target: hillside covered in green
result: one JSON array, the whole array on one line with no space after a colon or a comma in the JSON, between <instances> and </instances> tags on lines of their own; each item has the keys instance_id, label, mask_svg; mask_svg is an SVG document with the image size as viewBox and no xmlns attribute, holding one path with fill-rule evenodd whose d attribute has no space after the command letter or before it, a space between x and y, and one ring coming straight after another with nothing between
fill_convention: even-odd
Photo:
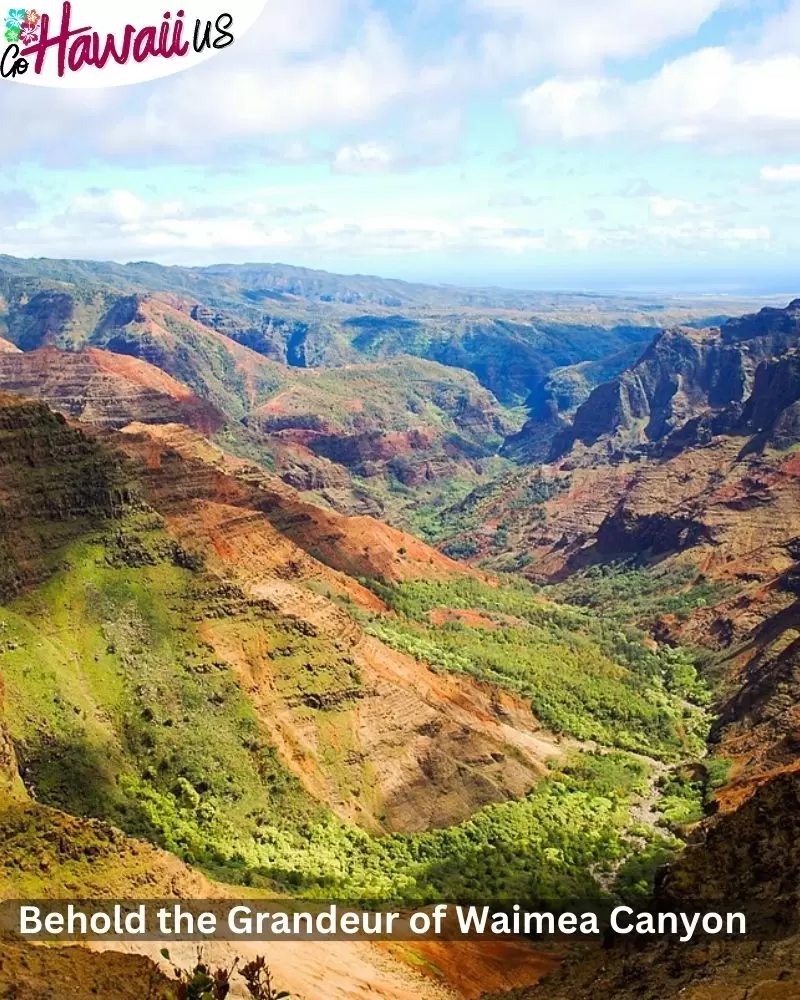
<instances>
[{"instance_id":1,"label":"hillside covered in green","mask_svg":"<svg viewBox=\"0 0 800 1000\"><path fill-rule=\"evenodd\" d=\"M530 700L542 723L568 736L607 745L608 752L576 745L525 797L485 807L457 826L411 834L376 835L340 818L293 774L235 664L209 637L224 635L228 650L257 641L263 656L277 662L279 678L307 672L301 692L314 714L335 716L342 706L312 694L345 687L357 698L362 681L347 653L304 622L243 591L207 567L203 551L179 543L145 497L130 462L37 406L11 401L3 409L5 461L0 466L4 575L7 582L0 614L0 664L5 690L5 718L26 787L39 803L81 817L99 818L165 849L217 878L309 896L424 901L446 898L540 898L594 895L619 878L624 891L640 891L648 876L630 866L645 844L655 860L673 848L672 836L635 823L630 808L651 787L650 763L617 749L636 749L670 761L696 752L703 711L687 708L657 674L661 661L642 647L638 635L607 632L568 609L540 604L530 592L513 584L409 585L393 590L376 580L370 583L396 611L378 619L350 610L369 631L438 670L468 672ZM432 633L424 616L442 603L499 617L496 631L450 626ZM16 854L1 864L24 865Z\"/></svg>"}]
</instances>

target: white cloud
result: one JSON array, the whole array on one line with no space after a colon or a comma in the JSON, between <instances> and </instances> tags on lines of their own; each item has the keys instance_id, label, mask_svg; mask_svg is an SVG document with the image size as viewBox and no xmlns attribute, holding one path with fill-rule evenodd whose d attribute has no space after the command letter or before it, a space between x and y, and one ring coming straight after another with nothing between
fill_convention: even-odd
<instances>
[{"instance_id":1,"label":"white cloud","mask_svg":"<svg viewBox=\"0 0 800 1000\"><path fill-rule=\"evenodd\" d=\"M331 161L340 173L402 170L452 159L460 144L463 111L471 94L491 92L508 74L538 75L551 66L560 74L525 91L518 104L528 137L555 136L567 141L634 134L672 142L702 140L731 144L737 136L789 147L800 144L795 94L800 84L800 0L796 0L786 17L768 22L763 42L747 60L723 48L707 49L673 61L652 77L632 84L604 73L604 63L653 53L670 40L691 36L726 0L470 0L457 32L436 34L436 43L420 43L406 22L389 16L387 0L269 0L260 21L227 55L156 84L105 91L48 92L46 102L38 89L10 84L0 89L0 110L12 139L0 153L6 161L29 157L49 165L68 165L97 158L109 162L235 162L246 155L267 162ZM440 13L447 0L426 0L430 10ZM787 51L786 37L798 40L794 51Z\"/></svg>"},{"instance_id":2,"label":"white cloud","mask_svg":"<svg viewBox=\"0 0 800 1000\"><path fill-rule=\"evenodd\" d=\"M760 174L761 180L769 183L800 183L800 164L787 164L778 166L765 166L761 169Z\"/></svg>"},{"instance_id":3,"label":"white cloud","mask_svg":"<svg viewBox=\"0 0 800 1000\"><path fill-rule=\"evenodd\" d=\"M236 204L195 210L194 205L172 201L145 201L125 189L106 192L87 192L71 198L63 210L30 226L11 225L9 220L0 221L0 252L25 256L35 253L66 257L80 244L82 255L105 259L157 259L166 262L193 260L211 261L239 254L249 257L274 251L294 254L311 251L334 254L343 251L366 254L482 249L506 253L518 253L546 246L543 232L522 228L504 217L484 216L447 217L409 213L385 214L364 212L316 218L319 208L309 214L284 215L272 207L247 198Z\"/></svg>"},{"instance_id":4,"label":"white cloud","mask_svg":"<svg viewBox=\"0 0 800 1000\"><path fill-rule=\"evenodd\" d=\"M525 92L518 103L523 131L530 140L555 136L565 140L606 138L628 134L673 143L705 142L721 148L750 147L754 142L800 148L800 104L795 97L800 91L800 55L777 55L754 59L740 59L724 47L702 49L668 63L653 77L631 83L607 77L555 78Z\"/></svg>"},{"instance_id":5,"label":"white cloud","mask_svg":"<svg viewBox=\"0 0 800 1000\"><path fill-rule=\"evenodd\" d=\"M128 224L140 221L147 214L147 205L139 198L126 190L116 190L108 192L79 194L73 198L67 212L77 219L81 219L88 223L108 222L114 224Z\"/></svg>"},{"instance_id":6,"label":"white cloud","mask_svg":"<svg viewBox=\"0 0 800 1000\"><path fill-rule=\"evenodd\" d=\"M745 226L678 199L656 202L657 211L638 225L615 225L596 212L585 216L589 224L552 223L545 229L528 227L506 214L415 212L411 204L384 213L378 207L326 215L315 205L310 213L281 213L276 206L245 195L236 202L218 205L143 198L123 189L73 196L61 211L46 217L40 211L35 223L0 220L0 252L21 255L71 256L79 246L82 256L104 259L153 259L166 263L212 263L220 259L241 260L284 258L329 260L409 254L480 252L503 255L602 250L699 252L748 246L770 246L773 238L768 226L756 224Z\"/></svg>"},{"instance_id":7,"label":"white cloud","mask_svg":"<svg viewBox=\"0 0 800 1000\"><path fill-rule=\"evenodd\" d=\"M769 53L776 53L797 52L800 48L800 0L793 0L787 8L768 20L764 27L759 47L762 52Z\"/></svg>"},{"instance_id":8,"label":"white cloud","mask_svg":"<svg viewBox=\"0 0 800 1000\"><path fill-rule=\"evenodd\" d=\"M129 258L154 257L168 262L268 257L339 260L385 253L485 251L490 254L655 249L684 253L733 247L794 246L794 224L775 205L793 196L800 172L800 2L760 30L756 17L759 0L441 0L412 0L429 11L421 38L388 0L268 0L262 20L235 48L235 54L152 85L112 91L47 92L11 84L0 88L0 106L9 139L0 153L3 164L92 165L91 180L112 190L86 192L55 210L59 185L41 185L47 218L19 202L0 221L0 246L8 252ZM640 61L672 39L687 38L724 3L750 4L749 33L731 36L737 48L710 47L659 63ZM216 177L205 192L179 189L178 200L158 200L157 191L176 192L174 176L165 171L151 191L112 168L159 163L204 163L208 174L230 173L224 195ZM759 152L760 185L749 161L725 163L725 179L708 192L708 173L696 147L674 156L674 176L642 147L651 142ZM506 126L508 78L518 73L531 85L513 104L526 139L576 145L568 150L509 150ZM329 165L334 175L386 175L377 198L374 183L353 183L319 170L269 170L274 165ZM456 161L462 153L463 168L394 181L388 175ZM9 187L25 185L23 168L6 170ZM577 145L607 141L608 151L597 157ZM724 208L736 194L744 206Z\"/></svg>"},{"instance_id":9,"label":"white cloud","mask_svg":"<svg viewBox=\"0 0 800 1000\"><path fill-rule=\"evenodd\" d=\"M352 145L342 146L335 155L332 164L334 171L341 173L381 173L390 170L397 162L398 158L395 152L388 145L373 141Z\"/></svg>"},{"instance_id":10,"label":"white cloud","mask_svg":"<svg viewBox=\"0 0 800 1000\"><path fill-rule=\"evenodd\" d=\"M362 37L344 50L327 52L312 60L286 61L239 60L235 69L219 59L198 71L181 74L153 91L143 110L123 118L103 137L108 150L134 154L139 146L182 150L188 154L204 154L226 142L299 133L320 127L333 128L369 121L400 97L426 88L426 76L413 74L401 49L383 21L374 18L366 23Z\"/></svg>"},{"instance_id":11,"label":"white cloud","mask_svg":"<svg viewBox=\"0 0 800 1000\"><path fill-rule=\"evenodd\" d=\"M705 220L688 220L651 227L648 232L651 242L667 248L696 251L703 250L737 249L758 244L768 245L773 237L769 227L763 225L750 227L725 224L713 219Z\"/></svg>"},{"instance_id":12,"label":"white cloud","mask_svg":"<svg viewBox=\"0 0 800 1000\"><path fill-rule=\"evenodd\" d=\"M403 129L403 143L371 139L343 145L334 154L330 164L334 172L345 174L374 174L406 171L430 165L451 162L457 155L462 135L463 124L459 113L430 117L416 117Z\"/></svg>"},{"instance_id":13,"label":"white cloud","mask_svg":"<svg viewBox=\"0 0 800 1000\"><path fill-rule=\"evenodd\" d=\"M555 134L564 140L608 136L619 129L619 120L611 106L612 82L601 78L584 78L576 80L553 79L525 92L518 101L524 130L530 138Z\"/></svg>"},{"instance_id":14,"label":"white cloud","mask_svg":"<svg viewBox=\"0 0 800 1000\"><path fill-rule=\"evenodd\" d=\"M332 218L307 228L305 235L329 249L355 251L362 253L399 253L435 252L453 250L483 249L501 252L516 253L545 248L547 242L542 231L523 228L507 219L494 217L468 217L451 219L434 216L409 215L368 215L351 218Z\"/></svg>"},{"instance_id":15,"label":"white cloud","mask_svg":"<svg viewBox=\"0 0 800 1000\"><path fill-rule=\"evenodd\" d=\"M483 35L482 48L488 64L498 72L526 72L547 65L573 70L599 65L606 59L638 56L653 51L669 40L692 35L726 0L717 0L569 0L472 0L472 7L490 19L490 25Z\"/></svg>"}]
</instances>

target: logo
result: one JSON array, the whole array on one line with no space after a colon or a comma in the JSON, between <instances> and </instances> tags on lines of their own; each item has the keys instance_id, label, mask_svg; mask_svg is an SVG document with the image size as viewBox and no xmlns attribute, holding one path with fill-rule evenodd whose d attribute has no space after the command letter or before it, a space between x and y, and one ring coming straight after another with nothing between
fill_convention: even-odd
<instances>
[{"instance_id":1,"label":"logo","mask_svg":"<svg viewBox=\"0 0 800 1000\"><path fill-rule=\"evenodd\" d=\"M66 0L59 6L42 10L10 8L5 18L0 48L0 79L41 86L68 88L105 88L144 82L186 70L228 49L257 20L267 0L182 0L170 11L167 0L139 0L135 3L111 2L107 0Z\"/></svg>"}]
</instances>

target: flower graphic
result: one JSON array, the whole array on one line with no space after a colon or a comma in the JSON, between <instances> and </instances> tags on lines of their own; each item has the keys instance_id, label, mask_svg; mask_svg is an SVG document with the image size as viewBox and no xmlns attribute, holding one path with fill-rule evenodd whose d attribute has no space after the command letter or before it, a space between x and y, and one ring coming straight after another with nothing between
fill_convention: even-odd
<instances>
[{"instance_id":1,"label":"flower graphic","mask_svg":"<svg viewBox=\"0 0 800 1000\"><path fill-rule=\"evenodd\" d=\"M35 9L26 10L25 20L25 24L35 28L39 23L41 17Z\"/></svg>"},{"instance_id":2,"label":"flower graphic","mask_svg":"<svg viewBox=\"0 0 800 1000\"><path fill-rule=\"evenodd\" d=\"M9 9L5 25L8 30L19 30L25 22L26 12L24 9Z\"/></svg>"},{"instance_id":3,"label":"flower graphic","mask_svg":"<svg viewBox=\"0 0 800 1000\"><path fill-rule=\"evenodd\" d=\"M5 32L5 40L9 43L15 43L19 41L20 35L20 31L19 27L10 27Z\"/></svg>"},{"instance_id":4,"label":"flower graphic","mask_svg":"<svg viewBox=\"0 0 800 1000\"><path fill-rule=\"evenodd\" d=\"M19 29L19 38L22 44L27 45L35 44L39 39L38 31L36 27L26 24Z\"/></svg>"}]
</instances>

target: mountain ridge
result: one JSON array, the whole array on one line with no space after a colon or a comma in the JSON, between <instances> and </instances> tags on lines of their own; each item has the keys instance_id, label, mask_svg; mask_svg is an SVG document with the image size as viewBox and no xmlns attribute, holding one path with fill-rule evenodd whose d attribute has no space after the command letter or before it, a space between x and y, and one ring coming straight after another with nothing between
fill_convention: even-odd
<instances>
[{"instance_id":1,"label":"mountain ridge","mask_svg":"<svg viewBox=\"0 0 800 1000\"><path fill-rule=\"evenodd\" d=\"M762 384L772 363L796 350L800 340L800 300L794 300L784 309L765 309L753 316L728 321L724 326L703 332L677 328L659 334L635 364L624 370L617 378L598 387L578 409L571 427L555 443L551 458L561 458L577 444L590 448L601 441L623 452L660 445L666 451L724 432L744 433L755 418L763 420L763 410L754 409L769 390ZM796 394L786 402L788 406L796 402Z\"/></svg>"}]
</instances>

